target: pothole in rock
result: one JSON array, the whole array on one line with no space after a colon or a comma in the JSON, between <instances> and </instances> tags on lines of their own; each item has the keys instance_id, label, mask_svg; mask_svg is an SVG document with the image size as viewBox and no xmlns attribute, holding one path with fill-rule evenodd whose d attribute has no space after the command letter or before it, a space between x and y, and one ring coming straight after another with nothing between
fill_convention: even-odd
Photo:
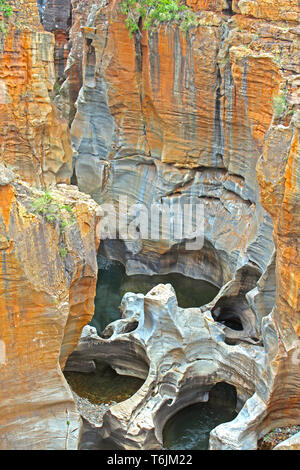
<instances>
[{"instance_id":1,"label":"pothole in rock","mask_svg":"<svg viewBox=\"0 0 300 470\"><path fill-rule=\"evenodd\" d=\"M182 409L167 421L163 431L163 438L164 448L170 450L207 450L209 446L209 436L212 429L221 424L233 420L237 415L236 411L237 395L234 387L226 383L219 383L214 386L210 392L208 402L195 404Z\"/></svg>"},{"instance_id":2,"label":"pothole in rock","mask_svg":"<svg viewBox=\"0 0 300 470\"><path fill-rule=\"evenodd\" d=\"M179 306L183 308L199 307L211 301L218 294L219 288L206 281L190 278L177 273L173 273L162 275L126 275L125 269L123 265L116 261L111 261L104 258L100 257L97 288L95 302L95 313L91 325L96 327L99 336L108 324L120 318L120 312L119 307L124 294L128 292L147 294L152 288L161 283L165 284L170 283L175 289Z\"/></svg>"},{"instance_id":3,"label":"pothole in rock","mask_svg":"<svg viewBox=\"0 0 300 470\"><path fill-rule=\"evenodd\" d=\"M234 330L239 331L243 330L243 326L241 320L239 316L240 312L240 305L238 302L234 302L231 298L226 298L226 297L219 300L213 310L212 314L215 321L222 323L226 326Z\"/></svg>"},{"instance_id":4,"label":"pothole in rock","mask_svg":"<svg viewBox=\"0 0 300 470\"><path fill-rule=\"evenodd\" d=\"M72 390L79 397L85 401L79 400L79 402L83 407L85 403L88 407L88 402L94 405L104 405L107 407L117 402L123 401L129 398L137 392L144 383L141 379L130 376L118 375L108 364L97 362L95 372L88 373L70 372L65 372L64 375ZM93 406L89 408L92 410Z\"/></svg>"}]
</instances>

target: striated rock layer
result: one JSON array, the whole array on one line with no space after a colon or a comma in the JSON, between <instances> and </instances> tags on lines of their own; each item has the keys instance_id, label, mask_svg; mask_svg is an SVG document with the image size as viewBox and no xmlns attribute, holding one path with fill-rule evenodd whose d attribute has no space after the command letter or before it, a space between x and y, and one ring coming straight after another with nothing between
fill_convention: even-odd
<instances>
[{"instance_id":1,"label":"striated rock layer","mask_svg":"<svg viewBox=\"0 0 300 470\"><path fill-rule=\"evenodd\" d=\"M53 32L55 39L54 57L56 78L55 95L55 101L65 117L71 123L76 112L75 105L82 83L82 65L84 44L81 29L86 23L91 9L97 9L97 4L92 0L44 0L40 5L40 13L42 23L46 31Z\"/></svg>"},{"instance_id":2,"label":"striated rock layer","mask_svg":"<svg viewBox=\"0 0 300 470\"><path fill-rule=\"evenodd\" d=\"M187 2L197 14L198 24L185 34L176 24L164 24L151 34L143 29L142 20L138 34L129 36L118 0L96 3L92 0L38 1L44 26L57 37L41 29L36 1L13 1L14 14L1 38L0 75L1 160L30 184L45 187L53 183L68 182L72 173L71 152L68 125L50 99L55 80L67 77L55 100L72 125L71 133L75 160L75 176L80 190L91 195L96 202L110 204L108 211L122 216L125 209L118 205L120 196L126 196L128 205L139 203L147 208L162 202L172 211L176 204L200 203L204 210L204 248L186 251L186 237L174 237L181 221L176 219L171 235L159 226L160 240L145 236L139 226L122 240L104 242L105 255L123 261L128 273L164 273L174 271L211 282L222 289L212 303L198 309L179 309L171 286L158 286L146 296L128 294L123 301L123 318L106 329L101 339L88 327L68 364L68 369L92 369L96 359L106 359L120 373L130 373L146 379L144 386L130 400L112 407L104 416L103 426L89 430L95 447L104 439L124 449L161 448L163 424L175 412L188 404L207 400L210 388L221 380L236 386L240 412L235 420L217 427L211 434L210 449L256 449L258 439L275 426L300 424L299 367L299 301L300 283L299 260L299 6L297 0L191 0ZM80 419L61 370L93 312L96 276L97 222L96 203L73 187L61 186L51 191L54 202L70 223L69 204L75 219L67 226L33 213L33 201L46 195L15 178L1 166L0 233L1 274L0 279L0 365L1 371L0 448L77 448L80 431ZM55 45L56 78L52 58Z\"/></svg>"},{"instance_id":3,"label":"striated rock layer","mask_svg":"<svg viewBox=\"0 0 300 470\"><path fill-rule=\"evenodd\" d=\"M1 34L0 67L0 117L2 125L0 131L0 161L22 176L24 180L37 186L43 187L53 183L68 183L72 174L72 154L67 122L63 119L50 98L55 80L53 57L54 40L53 35L44 31L40 23L37 4L35 0L27 1L25 7L23 2L15 0L11 3L15 9L11 18L5 20L7 31Z\"/></svg>"},{"instance_id":4,"label":"striated rock layer","mask_svg":"<svg viewBox=\"0 0 300 470\"><path fill-rule=\"evenodd\" d=\"M299 186L297 178L299 173L299 7L296 1L201 1L188 2L197 14L199 24L185 34L175 25L162 25L151 34L142 29L132 38L127 32L119 2L112 0L90 11L89 23L83 30L85 45L83 68L83 85L77 101L77 111L71 131L75 157L75 169L79 188L100 203L110 203L121 216L123 208L118 205L120 196L127 196L129 205L142 202L148 209L154 203L164 202L170 207L190 201L204 205L204 249L188 254L182 241L166 236L162 229L159 241L139 235L103 244L106 256L122 260L128 273L155 273L175 271L197 278L207 279L223 289L215 304L207 308L215 322L220 323L229 312L242 323L242 331L228 333L223 343L235 346L246 341L251 344L263 345L261 369L251 377L253 394L234 421L220 426L211 433L211 448L256 449L258 438L277 425L299 424L300 420L299 398L299 232ZM123 412L108 418L108 429L123 429L112 439L126 448L147 446L146 441L126 437L126 431L131 435L131 426L141 426L132 415L123 421ZM177 361L170 359L170 370L175 370ZM138 411L145 414L144 404L139 403ZM131 338L129 351L136 343Z\"/></svg>"},{"instance_id":5,"label":"striated rock layer","mask_svg":"<svg viewBox=\"0 0 300 470\"><path fill-rule=\"evenodd\" d=\"M34 203L44 197L45 193L32 189L1 165L0 172L0 362L0 449L77 449L81 427L81 419L76 409L72 395L62 373L67 358L76 345L82 329L92 318L97 274L96 253L99 241L97 230L99 219L96 215L97 204L88 196L80 194L76 187L63 185L51 190L53 203L60 207L60 219L68 222L72 210L71 220L62 231L58 223L50 222L40 215L33 213Z\"/></svg>"},{"instance_id":6,"label":"striated rock layer","mask_svg":"<svg viewBox=\"0 0 300 470\"><path fill-rule=\"evenodd\" d=\"M261 207L255 166L262 149L263 139L272 119L272 95L277 94L281 80L281 70L271 56L254 48L257 32L240 34L238 21L233 25L229 24L227 16L201 12L199 19L200 25L186 35L174 26L163 26L151 35L143 31L140 37L129 37L118 2L112 1L95 13L93 26L84 28L86 46L84 62L84 84L77 102L78 111L72 125L72 138L76 160L76 176L80 190L90 193L98 203L111 202L116 205L119 197L126 194L129 205L139 202L149 208L152 204L164 202L170 207L178 203L182 206L188 201L204 205L206 243L216 251L224 273L222 279L214 279L218 286L229 280L237 268L248 263L258 265L262 272L268 265L273 248L271 218ZM178 242L161 234L161 243L140 237L138 241L125 240L125 246L111 250L108 244L107 254L124 262L128 272L164 272L176 270L195 277L205 277L203 266L196 271L178 261ZM150 266L148 261L152 256L153 260Z\"/></svg>"}]
</instances>

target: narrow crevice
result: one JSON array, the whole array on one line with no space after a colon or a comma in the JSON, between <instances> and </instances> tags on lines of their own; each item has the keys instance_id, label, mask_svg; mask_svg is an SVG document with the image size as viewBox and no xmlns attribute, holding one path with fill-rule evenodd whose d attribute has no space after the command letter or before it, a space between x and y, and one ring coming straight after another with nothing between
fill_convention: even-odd
<instances>
[{"instance_id":1,"label":"narrow crevice","mask_svg":"<svg viewBox=\"0 0 300 470\"><path fill-rule=\"evenodd\" d=\"M144 108L143 77L143 48L141 43L142 31L143 21L141 16L137 24L139 28L137 32L134 36L135 49L136 61L136 65L138 76L139 97L140 103L141 114L143 122L143 134L148 147L150 156L151 156L150 148L149 143L147 137L146 120L144 112Z\"/></svg>"},{"instance_id":2,"label":"narrow crevice","mask_svg":"<svg viewBox=\"0 0 300 470\"><path fill-rule=\"evenodd\" d=\"M227 0L227 8L223 10L223 13L229 16L233 16L235 13L234 14L232 6L233 0Z\"/></svg>"}]
</instances>

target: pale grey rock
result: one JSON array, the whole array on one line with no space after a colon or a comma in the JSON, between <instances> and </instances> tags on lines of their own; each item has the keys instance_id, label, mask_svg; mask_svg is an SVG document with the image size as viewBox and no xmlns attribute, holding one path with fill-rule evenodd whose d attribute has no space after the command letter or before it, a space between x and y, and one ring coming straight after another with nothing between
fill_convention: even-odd
<instances>
[{"instance_id":1,"label":"pale grey rock","mask_svg":"<svg viewBox=\"0 0 300 470\"><path fill-rule=\"evenodd\" d=\"M14 173L14 172L4 166L5 165L0 164L0 186L5 186L11 183L17 179L17 177Z\"/></svg>"},{"instance_id":2,"label":"pale grey rock","mask_svg":"<svg viewBox=\"0 0 300 470\"><path fill-rule=\"evenodd\" d=\"M255 397L256 386L261 378L265 365L265 354L262 346L245 341L245 330L243 338L236 338L236 344L226 344L226 327L213 319L211 311L204 308L179 309L174 290L170 284L164 285L160 284L151 290L147 295L126 293L121 304L122 318L106 327L100 339L93 327L85 327L80 342L68 361L67 365L69 370L81 360L106 360L119 374L136 376L145 380L144 385L129 399L113 406L103 415L103 423L93 429L94 443L104 441L123 449L159 449L163 447L162 434L164 425L171 416L181 409L191 404L207 400L210 389L218 382L226 382L236 387L238 400L237 411L242 410L234 422L226 424L231 427L219 437L212 437L211 448L255 448L257 440L257 426L252 429L251 420L256 423L266 409L264 400ZM250 423L248 409L254 400L255 414L251 410ZM229 286L231 292L234 293L234 286ZM233 439L238 433L238 440ZM229 441L227 434L232 437Z\"/></svg>"}]
</instances>

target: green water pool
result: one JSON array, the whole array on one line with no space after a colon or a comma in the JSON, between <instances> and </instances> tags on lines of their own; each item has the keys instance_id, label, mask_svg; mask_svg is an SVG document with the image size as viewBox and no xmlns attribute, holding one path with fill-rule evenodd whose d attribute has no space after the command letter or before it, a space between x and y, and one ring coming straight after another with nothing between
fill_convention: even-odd
<instances>
[{"instance_id":1,"label":"green water pool","mask_svg":"<svg viewBox=\"0 0 300 470\"><path fill-rule=\"evenodd\" d=\"M163 434L164 448L171 450L207 450L209 445L209 437L210 431L220 424L226 422L233 420L237 414L235 410L236 404L236 394L234 388L226 384L221 383L216 385L211 394L209 401L205 403L200 403L184 408L175 415L166 423Z\"/></svg>"},{"instance_id":2,"label":"green water pool","mask_svg":"<svg viewBox=\"0 0 300 470\"><path fill-rule=\"evenodd\" d=\"M136 275L130 276L126 275L125 269L121 263L102 259L99 267L97 288L95 302L95 313L91 323L97 330L99 335L108 324L120 318L120 312L119 308L123 295L127 292L140 293L145 294L158 284L162 283L166 284L171 283L176 292L179 306L183 308L198 307L211 301L216 295L218 291L217 287L205 281L189 278L177 273L173 273L165 275L155 275L151 276L145 275Z\"/></svg>"},{"instance_id":3,"label":"green water pool","mask_svg":"<svg viewBox=\"0 0 300 470\"><path fill-rule=\"evenodd\" d=\"M120 402L125 400L132 396L143 384L143 380L134 377L118 375L111 367L104 363L97 363L96 371L88 374L76 372L65 372L66 379L71 387L80 397L88 399L92 403L98 405L105 403L106 404L110 404L114 402Z\"/></svg>"}]
</instances>

